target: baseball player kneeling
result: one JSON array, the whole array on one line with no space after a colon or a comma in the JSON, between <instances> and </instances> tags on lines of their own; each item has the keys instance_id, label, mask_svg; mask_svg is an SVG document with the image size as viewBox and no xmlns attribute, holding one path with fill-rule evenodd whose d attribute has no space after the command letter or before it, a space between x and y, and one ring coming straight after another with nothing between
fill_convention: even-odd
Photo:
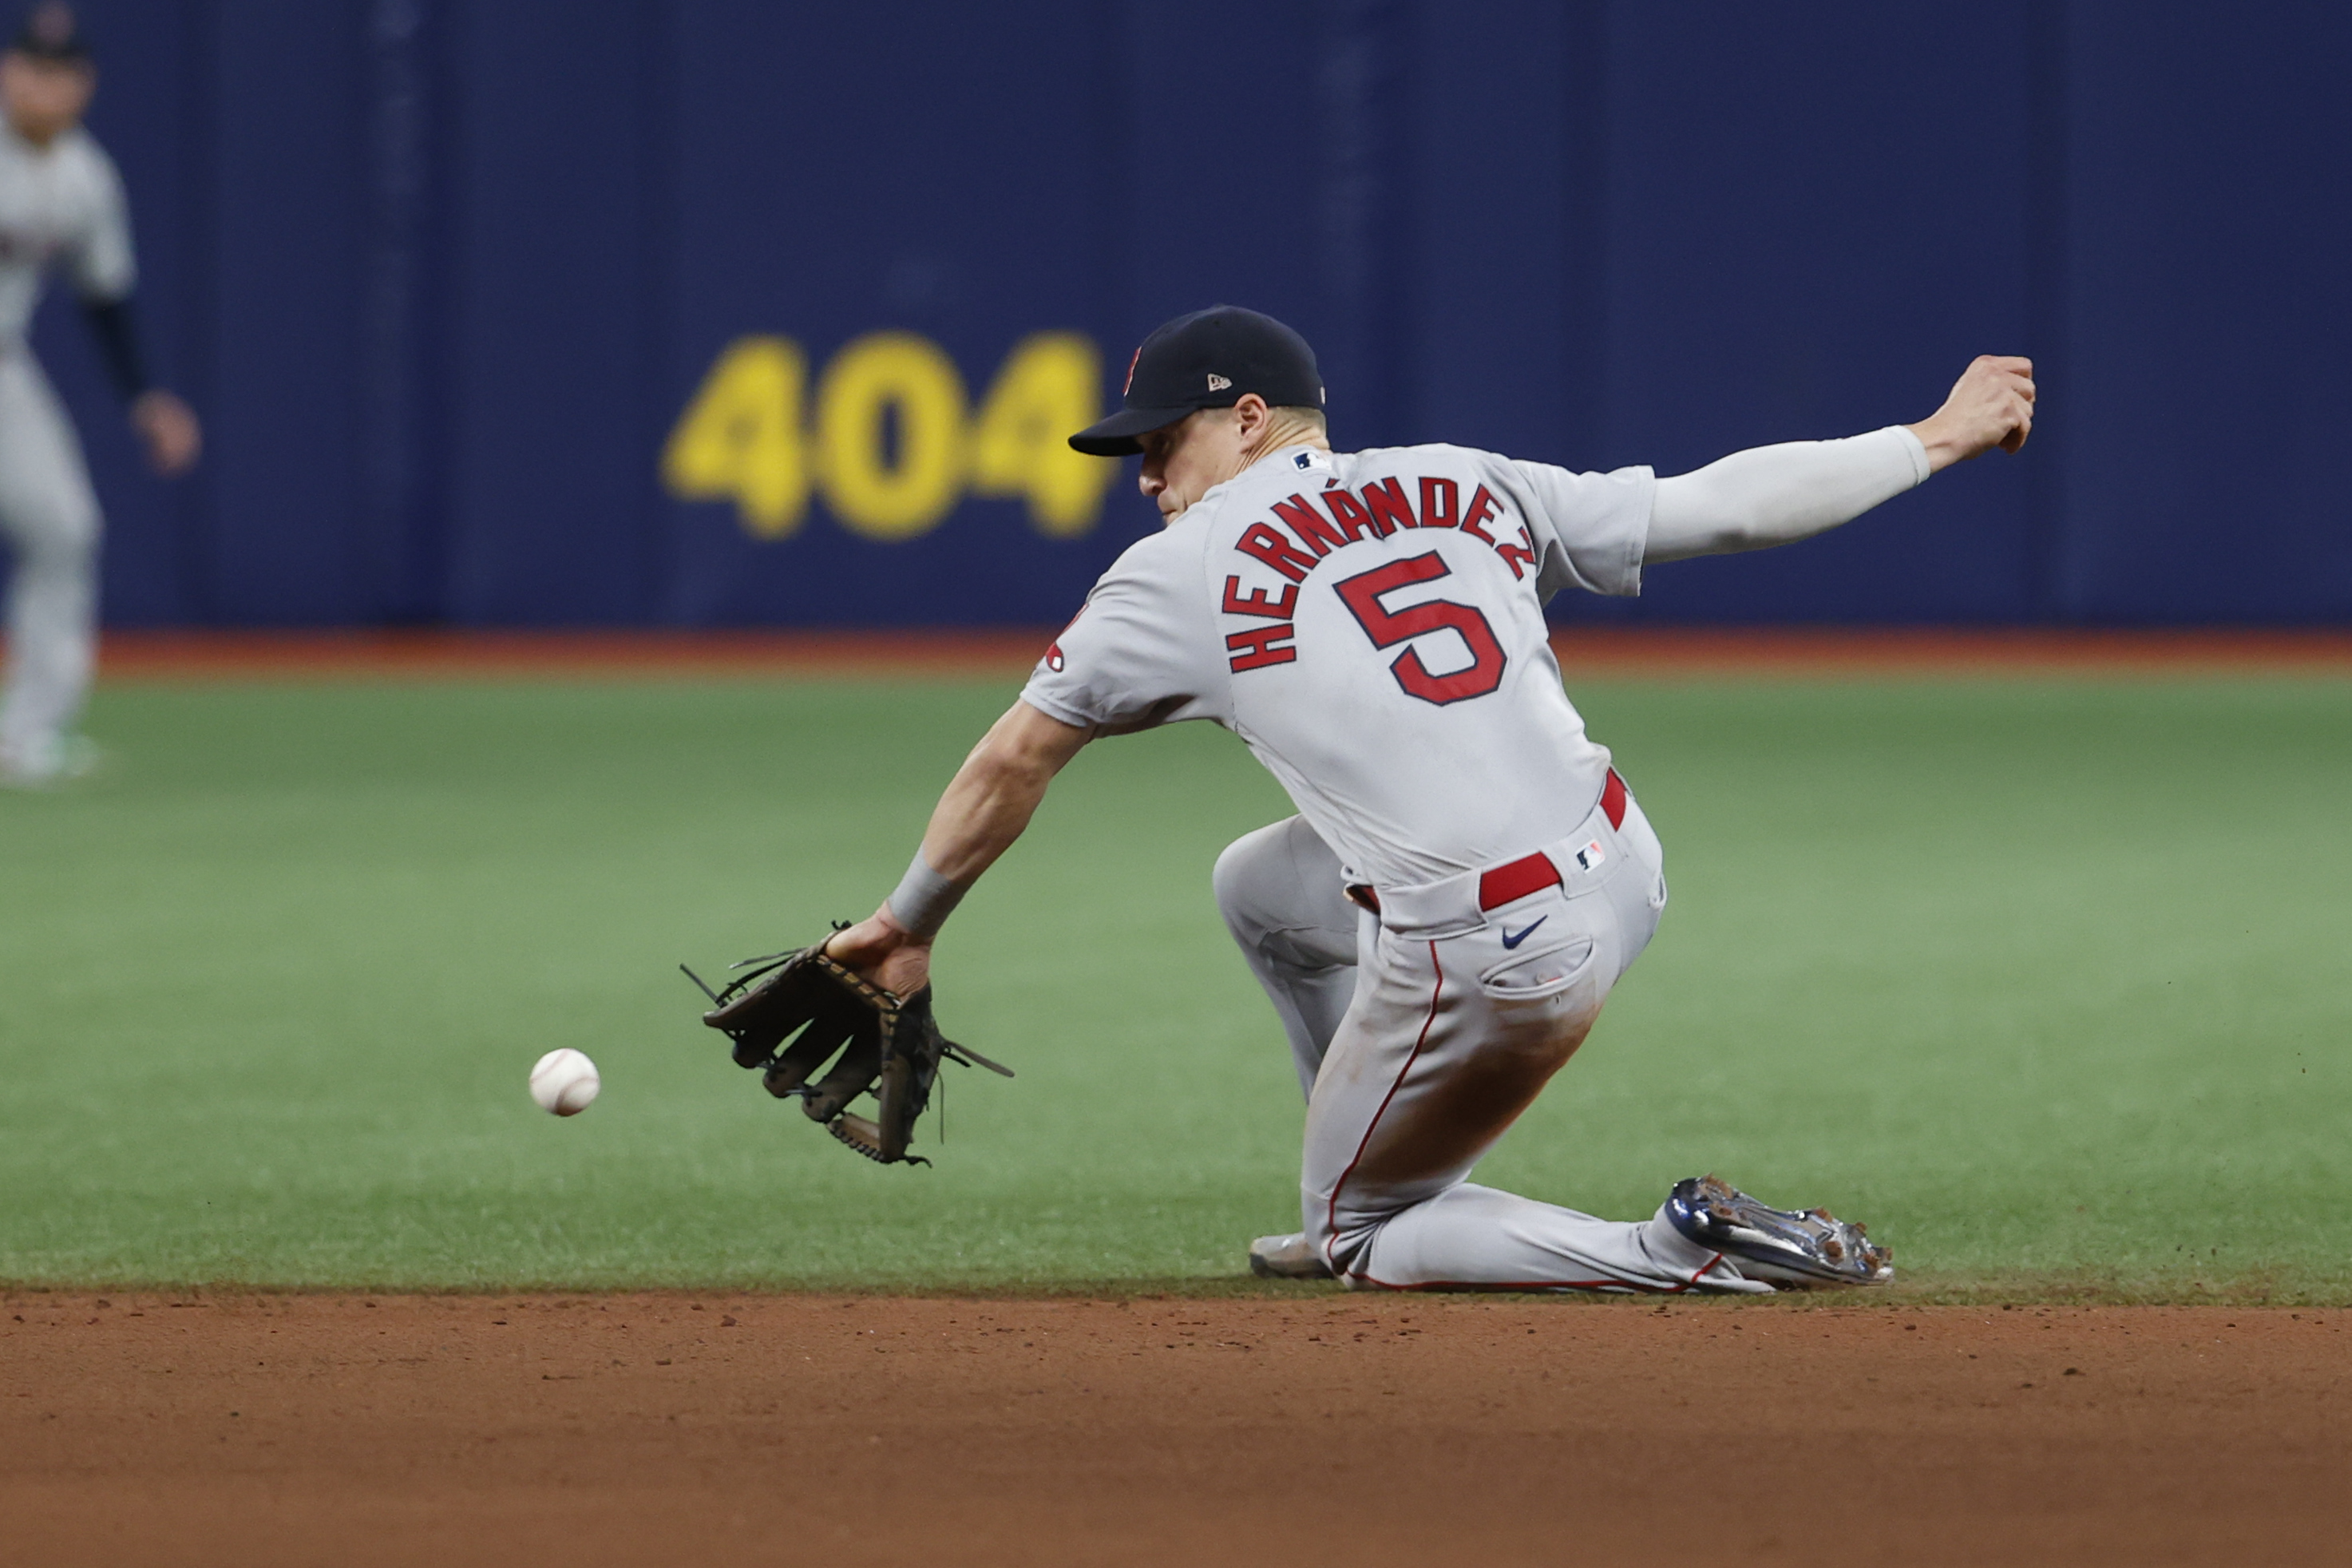
<instances>
[{"instance_id":1,"label":"baseball player kneeling","mask_svg":"<svg viewBox=\"0 0 2352 1568\"><path fill-rule=\"evenodd\" d=\"M1070 438L1082 453L1142 453L1141 482L1167 525L1121 555L947 788L906 878L872 917L830 939L827 953L901 996L926 984L932 942L957 900L1023 831L1055 773L1090 740L1186 720L1210 720L1236 733L1287 790L1299 815L1244 837L1220 858L1213 880L1223 917L1284 1023L1307 1100L1300 1234L1260 1239L1250 1258L1261 1274L1338 1276L1355 1287L1765 1291L1780 1285L1881 1283L1893 1273L1887 1252L1827 1213L1774 1210L1709 1175L1681 1182L1650 1219L1618 1223L1468 1183L1465 1176L1586 1038L1612 987L1649 942L1666 900L1661 846L1640 805L1564 694L1542 607L1562 587L1633 595L1647 564L1796 542L1846 521L1954 462L2026 439L2035 395L2025 360L1979 358L1929 419L1841 440L1759 447L1664 480L1642 467L1590 475L1448 445L1335 454L1313 351L1294 331L1259 313L1222 306L1167 322L1139 347L1120 412Z\"/></svg>"}]
</instances>

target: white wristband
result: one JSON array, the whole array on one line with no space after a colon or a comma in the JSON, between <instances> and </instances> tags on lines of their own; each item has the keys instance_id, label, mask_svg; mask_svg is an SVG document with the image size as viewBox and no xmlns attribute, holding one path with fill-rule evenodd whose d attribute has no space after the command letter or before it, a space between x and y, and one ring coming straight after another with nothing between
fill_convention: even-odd
<instances>
[{"instance_id":1,"label":"white wristband","mask_svg":"<svg viewBox=\"0 0 2352 1568\"><path fill-rule=\"evenodd\" d=\"M886 900L893 918L914 936L927 942L939 931L967 889L954 884L929 866L919 849L898 886Z\"/></svg>"}]
</instances>

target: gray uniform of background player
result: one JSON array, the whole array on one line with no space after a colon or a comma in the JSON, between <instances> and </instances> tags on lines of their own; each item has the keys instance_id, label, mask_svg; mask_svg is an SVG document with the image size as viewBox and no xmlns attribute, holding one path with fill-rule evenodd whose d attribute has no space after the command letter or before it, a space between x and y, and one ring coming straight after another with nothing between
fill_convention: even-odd
<instances>
[{"instance_id":1,"label":"gray uniform of background player","mask_svg":"<svg viewBox=\"0 0 2352 1568\"><path fill-rule=\"evenodd\" d=\"M1197 717L1233 730L1286 787L1301 815L1244 837L1222 856L1215 877L1219 907L1283 1021L1309 1102L1300 1195L1306 1238L1332 1271L1360 1286L1768 1289L1659 1216L1622 1223L1470 1184L1466 1176L1589 1031L1612 987L1648 942L1665 901L1662 850L1637 803L1609 789L1610 754L1586 735L1549 649L1542 603L1565 585L1616 595L1638 591L1644 563L1798 538L1849 518L1927 478L1931 462L1913 432L1893 427L1851 440L1757 449L1664 482L1640 468L1591 476L1447 446L1334 455L1298 446L1268 455L1122 556L1031 679L1022 700L1059 722L1109 734ZM1388 480L1422 504L1421 524L1319 543L1286 518L1356 497ZM1560 875L1491 905L1481 899L1481 875L1536 852ZM1348 901L1350 884L1377 891L1378 918Z\"/></svg>"},{"instance_id":2,"label":"gray uniform of background player","mask_svg":"<svg viewBox=\"0 0 2352 1568\"><path fill-rule=\"evenodd\" d=\"M76 128L37 148L0 121L0 530L16 559L6 602L9 656L5 698L0 698L0 763L29 773L47 772L42 754L57 748L86 698L93 663L96 565L100 514L79 440L57 395L26 345L26 334L48 270L60 270L86 300L121 300L132 291L135 270L125 197L113 163L88 132Z\"/></svg>"}]
</instances>

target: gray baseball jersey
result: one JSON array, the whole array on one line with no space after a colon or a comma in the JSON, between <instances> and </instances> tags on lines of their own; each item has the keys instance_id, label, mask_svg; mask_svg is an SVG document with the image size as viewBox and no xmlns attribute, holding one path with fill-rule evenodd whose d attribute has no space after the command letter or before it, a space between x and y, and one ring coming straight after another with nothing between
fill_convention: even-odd
<instances>
[{"instance_id":1,"label":"gray baseball jersey","mask_svg":"<svg viewBox=\"0 0 2352 1568\"><path fill-rule=\"evenodd\" d=\"M77 128L37 148L0 121L0 536L14 562L7 599L8 666L0 699L0 783L46 781L65 768L65 736L86 696L94 656L95 559L101 519L79 446L63 408L23 341L48 269L58 268L86 300L121 300L134 286L134 269L126 202L115 166L92 138Z\"/></svg>"},{"instance_id":2,"label":"gray baseball jersey","mask_svg":"<svg viewBox=\"0 0 2352 1568\"><path fill-rule=\"evenodd\" d=\"M1251 1256L1275 1272L1326 1271L1358 1288L1769 1291L1722 1251L1683 1232L1670 1203L1645 1221L1616 1222L1470 1183L1471 1173L1584 1039L1616 983L1650 941L1667 901L1663 846L1562 691L1541 608L1559 587L1633 595L1645 560L1753 546L1827 528L1925 478L1927 454L1909 431L1744 454L1663 483L1643 468L1588 475L1443 445L1338 455L1295 446L1263 459L1119 558L1031 677L1024 700L1060 721L1113 733L1198 718L1233 729L1288 789L1300 816L1249 834L1221 854L1212 879L1221 913L1283 1021L1307 1100L1297 1236L1264 1237Z\"/></svg>"},{"instance_id":3,"label":"gray baseball jersey","mask_svg":"<svg viewBox=\"0 0 2352 1568\"><path fill-rule=\"evenodd\" d=\"M1610 762L1564 694L1541 606L1563 586L1620 595L1637 594L1655 479L1645 467L1588 475L1468 448L1434 445L1339 454L1297 446L1267 456L1119 557L1031 676L1023 699L1051 718L1111 733L1203 718L1234 731L1281 783L1350 879L1381 888L1417 886L1523 855L1575 829L1601 795Z\"/></svg>"},{"instance_id":4,"label":"gray baseball jersey","mask_svg":"<svg viewBox=\"0 0 2352 1568\"><path fill-rule=\"evenodd\" d=\"M82 297L100 300L119 299L130 293L136 278L127 206L120 177L110 158L87 132L78 128L61 134L46 148L32 145L0 121L0 343L21 339L38 300L45 274L53 267L63 269Z\"/></svg>"}]
</instances>

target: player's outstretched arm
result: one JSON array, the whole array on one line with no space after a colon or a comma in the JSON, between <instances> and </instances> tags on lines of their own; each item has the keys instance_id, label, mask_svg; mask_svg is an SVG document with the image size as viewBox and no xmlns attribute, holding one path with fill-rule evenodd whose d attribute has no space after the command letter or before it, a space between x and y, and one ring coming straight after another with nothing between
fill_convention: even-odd
<instances>
[{"instance_id":1,"label":"player's outstretched arm","mask_svg":"<svg viewBox=\"0 0 2352 1568\"><path fill-rule=\"evenodd\" d=\"M1091 737L1092 731L1062 722L1017 700L971 752L936 806L916 860L899 888L866 921L835 935L825 945L825 953L903 997L927 983L932 940L955 902L1024 830L1053 779Z\"/></svg>"},{"instance_id":2,"label":"player's outstretched arm","mask_svg":"<svg viewBox=\"0 0 2352 1568\"><path fill-rule=\"evenodd\" d=\"M1997 447L2015 451L2031 431L2034 395L2031 362L2014 357L1981 356L1964 372L1942 407L1926 420L1841 440L1781 444L1736 453L1694 472L1658 480L1643 563L1767 548L1802 540L1843 523L1948 467Z\"/></svg>"}]
</instances>

